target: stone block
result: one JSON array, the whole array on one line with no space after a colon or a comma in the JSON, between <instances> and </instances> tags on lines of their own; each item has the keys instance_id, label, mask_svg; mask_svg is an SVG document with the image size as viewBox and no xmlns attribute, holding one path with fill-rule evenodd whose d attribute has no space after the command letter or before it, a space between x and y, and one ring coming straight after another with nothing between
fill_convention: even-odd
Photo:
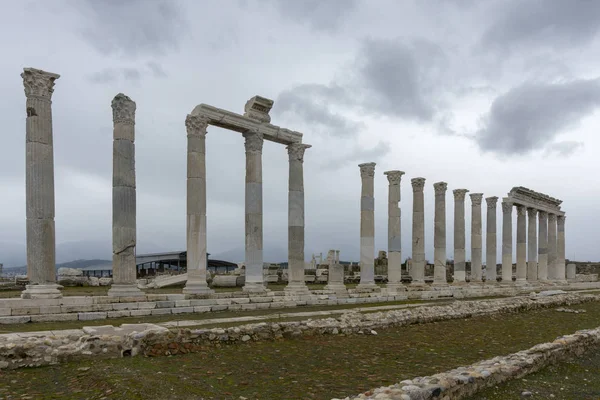
<instances>
[{"instance_id":1,"label":"stone block","mask_svg":"<svg viewBox=\"0 0 600 400\"><path fill-rule=\"evenodd\" d=\"M78 314L78 319L84 321L89 320L93 320L106 319L107 317L107 312L81 312L79 313Z\"/></svg>"},{"instance_id":2,"label":"stone block","mask_svg":"<svg viewBox=\"0 0 600 400\"><path fill-rule=\"evenodd\" d=\"M194 312L194 308L192 307L175 307L177 308L172 308L171 310L173 314L189 313L193 313Z\"/></svg>"},{"instance_id":3,"label":"stone block","mask_svg":"<svg viewBox=\"0 0 600 400\"><path fill-rule=\"evenodd\" d=\"M69 296L68 297L64 297L60 299L58 299L61 306L83 306L87 305L91 306L94 302L94 298L92 297Z\"/></svg>"},{"instance_id":4,"label":"stone block","mask_svg":"<svg viewBox=\"0 0 600 400\"><path fill-rule=\"evenodd\" d=\"M170 301L185 300L185 295L181 294L167 294L167 300Z\"/></svg>"},{"instance_id":5,"label":"stone block","mask_svg":"<svg viewBox=\"0 0 600 400\"><path fill-rule=\"evenodd\" d=\"M245 297L241 297L239 298L231 298L232 304L246 304L250 303L250 298Z\"/></svg>"},{"instance_id":6,"label":"stone block","mask_svg":"<svg viewBox=\"0 0 600 400\"><path fill-rule=\"evenodd\" d=\"M193 300L189 300L190 306L210 306L218 304L216 299L197 299Z\"/></svg>"},{"instance_id":7,"label":"stone block","mask_svg":"<svg viewBox=\"0 0 600 400\"><path fill-rule=\"evenodd\" d=\"M0 317L0 324L13 324L26 323L31 321L31 317L29 316L8 316L4 317Z\"/></svg>"},{"instance_id":8,"label":"stone block","mask_svg":"<svg viewBox=\"0 0 600 400\"><path fill-rule=\"evenodd\" d=\"M268 303L273 301L273 298L271 297L264 297L260 296L262 297L250 297L250 303Z\"/></svg>"},{"instance_id":9,"label":"stone block","mask_svg":"<svg viewBox=\"0 0 600 400\"><path fill-rule=\"evenodd\" d=\"M152 309L156 308L156 303L154 302L139 302L138 304L138 308L141 309Z\"/></svg>"},{"instance_id":10,"label":"stone block","mask_svg":"<svg viewBox=\"0 0 600 400\"><path fill-rule=\"evenodd\" d=\"M228 308L229 311L238 311L242 310L242 306L244 306L244 304L231 304Z\"/></svg>"},{"instance_id":11,"label":"stone block","mask_svg":"<svg viewBox=\"0 0 600 400\"><path fill-rule=\"evenodd\" d=\"M10 316L11 314L11 308L0 308L0 316Z\"/></svg>"},{"instance_id":12,"label":"stone block","mask_svg":"<svg viewBox=\"0 0 600 400\"><path fill-rule=\"evenodd\" d=\"M60 306L61 308L61 313L68 313L75 312L73 313L84 312L93 312L92 307L94 307L90 304L91 305L76 306L72 305L68 306Z\"/></svg>"},{"instance_id":13,"label":"stone block","mask_svg":"<svg viewBox=\"0 0 600 400\"><path fill-rule=\"evenodd\" d=\"M227 305L232 304L232 300L229 298L225 299L215 299L217 305Z\"/></svg>"},{"instance_id":14,"label":"stone block","mask_svg":"<svg viewBox=\"0 0 600 400\"><path fill-rule=\"evenodd\" d=\"M153 315L157 315L152 313L157 310L153 309L139 309L137 310L130 310L130 315L133 317L146 316Z\"/></svg>"},{"instance_id":15,"label":"stone block","mask_svg":"<svg viewBox=\"0 0 600 400\"><path fill-rule=\"evenodd\" d=\"M175 306L175 302L173 301L157 301L156 304L156 308L174 308Z\"/></svg>"},{"instance_id":16,"label":"stone block","mask_svg":"<svg viewBox=\"0 0 600 400\"><path fill-rule=\"evenodd\" d=\"M167 295L159 294L147 294L146 296L149 302L150 301L154 302L161 301L166 301L167 299Z\"/></svg>"},{"instance_id":17,"label":"stone block","mask_svg":"<svg viewBox=\"0 0 600 400\"><path fill-rule=\"evenodd\" d=\"M257 305L256 303L254 304L242 304L241 307L242 310L255 310L257 309Z\"/></svg>"},{"instance_id":18,"label":"stone block","mask_svg":"<svg viewBox=\"0 0 600 400\"><path fill-rule=\"evenodd\" d=\"M193 307L194 312L199 313L203 313L212 311L211 310L211 306L197 306Z\"/></svg>"},{"instance_id":19,"label":"stone block","mask_svg":"<svg viewBox=\"0 0 600 400\"><path fill-rule=\"evenodd\" d=\"M224 311L229 309L229 305L225 305L226 304L222 305L217 305L211 306L211 310L212 312L219 311Z\"/></svg>"},{"instance_id":20,"label":"stone block","mask_svg":"<svg viewBox=\"0 0 600 400\"><path fill-rule=\"evenodd\" d=\"M257 310L262 309L269 309L274 304L272 303L256 303L253 305L255 305ZM279 304L278 308L281 307Z\"/></svg>"},{"instance_id":21,"label":"stone block","mask_svg":"<svg viewBox=\"0 0 600 400\"><path fill-rule=\"evenodd\" d=\"M56 314L61 313L61 307L57 305L55 306L44 306L40 307L40 314Z\"/></svg>"},{"instance_id":22,"label":"stone block","mask_svg":"<svg viewBox=\"0 0 600 400\"><path fill-rule=\"evenodd\" d=\"M114 311L113 304L93 304L92 307L92 311L96 312L99 311Z\"/></svg>"},{"instance_id":23,"label":"stone block","mask_svg":"<svg viewBox=\"0 0 600 400\"><path fill-rule=\"evenodd\" d=\"M159 308L150 310L151 311L151 315L167 315L172 314L171 308ZM145 310L137 310L138 311L147 311ZM133 311L137 311L135 310L133 310Z\"/></svg>"},{"instance_id":24,"label":"stone block","mask_svg":"<svg viewBox=\"0 0 600 400\"><path fill-rule=\"evenodd\" d=\"M31 322L57 322L70 321L74 321L78 320L78 314L74 313L66 314L57 314L47 314L35 315L31 316Z\"/></svg>"},{"instance_id":25,"label":"stone block","mask_svg":"<svg viewBox=\"0 0 600 400\"><path fill-rule=\"evenodd\" d=\"M139 296L126 296L118 297L120 303L128 303L143 302L147 300L147 299L144 294Z\"/></svg>"},{"instance_id":26,"label":"stone block","mask_svg":"<svg viewBox=\"0 0 600 400\"><path fill-rule=\"evenodd\" d=\"M126 310L119 310L117 311L108 311L107 314L107 318L116 318L129 317L131 312L132 311Z\"/></svg>"},{"instance_id":27,"label":"stone block","mask_svg":"<svg viewBox=\"0 0 600 400\"><path fill-rule=\"evenodd\" d=\"M96 296L98 297L94 297L93 300L94 304L108 304L117 303L119 302L119 298L118 297L100 296Z\"/></svg>"},{"instance_id":28,"label":"stone block","mask_svg":"<svg viewBox=\"0 0 600 400\"><path fill-rule=\"evenodd\" d=\"M191 300L179 300L175 301L175 307L190 307L191 305Z\"/></svg>"}]
</instances>

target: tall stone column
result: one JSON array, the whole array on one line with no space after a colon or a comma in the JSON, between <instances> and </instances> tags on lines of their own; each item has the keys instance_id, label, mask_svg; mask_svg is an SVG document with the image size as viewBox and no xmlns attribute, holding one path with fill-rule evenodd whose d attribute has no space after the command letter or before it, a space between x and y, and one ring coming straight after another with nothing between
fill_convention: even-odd
<instances>
[{"instance_id":1,"label":"tall stone column","mask_svg":"<svg viewBox=\"0 0 600 400\"><path fill-rule=\"evenodd\" d=\"M388 281L387 288L396 291L404 288L401 282L401 267L402 261L401 238L401 209L399 205L401 198L400 184L402 175L404 175L403 171L394 170L383 172L387 177L389 183L388 194Z\"/></svg>"},{"instance_id":2,"label":"tall stone column","mask_svg":"<svg viewBox=\"0 0 600 400\"><path fill-rule=\"evenodd\" d=\"M466 273L465 226L465 196L468 191L467 189L453 189L454 199L454 283L464 283L466 280Z\"/></svg>"},{"instance_id":3,"label":"tall stone column","mask_svg":"<svg viewBox=\"0 0 600 400\"><path fill-rule=\"evenodd\" d=\"M306 285L304 276L305 264L304 252L305 248L305 215L304 198L303 159L305 150L312 146L299 143L295 143L287 146L289 161L289 172L288 213L288 266L289 282L285 290L288 292L310 294Z\"/></svg>"},{"instance_id":4,"label":"tall stone column","mask_svg":"<svg viewBox=\"0 0 600 400\"><path fill-rule=\"evenodd\" d=\"M538 271L537 256L538 252L537 245L538 247L537 232L537 210L533 208L527 208L528 218L528 235L527 240L528 246L527 273L527 281L532 282L536 282L538 278Z\"/></svg>"},{"instance_id":5,"label":"tall stone column","mask_svg":"<svg viewBox=\"0 0 600 400\"><path fill-rule=\"evenodd\" d=\"M434 183L435 199L434 228L434 284L447 284L446 271L446 200L447 182L439 182Z\"/></svg>"},{"instance_id":6,"label":"tall stone column","mask_svg":"<svg viewBox=\"0 0 600 400\"><path fill-rule=\"evenodd\" d=\"M517 204L517 249L516 254L517 258L516 275L516 281L522 283L526 282L527 273L526 254L527 250L526 237L526 207Z\"/></svg>"},{"instance_id":7,"label":"tall stone column","mask_svg":"<svg viewBox=\"0 0 600 400\"><path fill-rule=\"evenodd\" d=\"M113 136L113 235L113 283L108 292L108 296L140 296L144 294L137 288L136 279L137 272L135 255L136 241L136 191L135 168L135 119L136 103L124 94L118 93L112 101L113 121L114 125Z\"/></svg>"},{"instance_id":8,"label":"tall stone column","mask_svg":"<svg viewBox=\"0 0 600 400\"><path fill-rule=\"evenodd\" d=\"M187 272L188 278L183 290L183 294L206 294L214 292L208 286L206 277L207 271L207 229L206 208L207 204L206 193L206 163L205 159L206 151L206 137L208 122L207 118L197 115L193 116L188 114L185 121L187 133L187 202L186 211Z\"/></svg>"},{"instance_id":9,"label":"tall stone column","mask_svg":"<svg viewBox=\"0 0 600 400\"><path fill-rule=\"evenodd\" d=\"M543 211L539 211L538 215L539 223L538 250L538 281L548 281L548 216L547 212Z\"/></svg>"},{"instance_id":10,"label":"tall stone column","mask_svg":"<svg viewBox=\"0 0 600 400\"><path fill-rule=\"evenodd\" d=\"M424 284L425 264L424 228L424 192L425 178L418 177L411 179L411 182L413 190L413 209L412 232L412 262L411 271L412 283L420 284Z\"/></svg>"},{"instance_id":11,"label":"tall stone column","mask_svg":"<svg viewBox=\"0 0 600 400\"><path fill-rule=\"evenodd\" d=\"M482 193L472 193L470 196L472 204L471 233L471 275L470 282L473 283L482 281L482 213L481 206L483 195Z\"/></svg>"},{"instance_id":12,"label":"tall stone column","mask_svg":"<svg viewBox=\"0 0 600 400\"><path fill-rule=\"evenodd\" d=\"M365 289L373 289L378 287L374 281L374 256L375 252L374 243L374 183L375 163L364 163L359 165L362 183L361 196L361 210L360 233L360 262L361 276L358 288Z\"/></svg>"},{"instance_id":13,"label":"tall stone column","mask_svg":"<svg viewBox=\"0 0 600 400\"><path fill-rule=\"evenodd\" d=\"M55 205L54 182L53 140L51 98L54 90L55 81L60 75L32 68L25 68L22 75L26 99L26 223L27 249L27 273L30 283L22 293L22 298L32 299L39 298L61 298L60 286L56 284L55 253Z\"/></svg>"},{"instance_id":14,"label":"tall stone column","mask_svg":"<svg viewBox=\"0 0 600 400\"><path fill-rule=\"evenodd\" d=\"M497 222L496 214L498 197L493 196L486 198L487 207L486 224L486 282L491 283L497 283Z\"/></svg>"},{"instance_id":15,"label":"tall stone column","mask_svg":"<svg viewBox=\"0 0 600 400\"><path fill-rule=\"evenodd\" d=\"M556 270L557 264L557 218L556 214L549 214L548 217L548 279L552 281L558 280L558 275Z\"/></svg>"},{"instance_id":16,"label":"tall stone column","mask_svg":"<svg viewBox=\"0 0 600 400\"><path fill-rule=\"evenodd\" d=\"M566 258L565 249L565 224L566 216L560 214L557 218L557 262L556 273L557 281L564 283L566 283L566 275L565 256Z\"/></svg>"},{"instance_id":17,"label":"tall stone column","mask_svg":"<svg viewBox=\"0 0 600 400\"><path fill-rule=\"evenodd\" d=\"M257 130L252 130L244 133L245 140L246 168L245 209L245 272L246 280L243 289L246 292L262 292L266 290L263 275L263 216L262 181L262 161L263 135Z\"/></svg>"},{"instance_id":18,"label":"tall stone column","mask_svg":"<svg viewBox=\"0 0 600 400\"><path fill-rule=\"evenodd\" d=\"M513 245L512 236L512 213L513 205L512 203L502 202L503 219L502 238L502 283L512 283L512 243Z\"/></svg>"}]
</instances>

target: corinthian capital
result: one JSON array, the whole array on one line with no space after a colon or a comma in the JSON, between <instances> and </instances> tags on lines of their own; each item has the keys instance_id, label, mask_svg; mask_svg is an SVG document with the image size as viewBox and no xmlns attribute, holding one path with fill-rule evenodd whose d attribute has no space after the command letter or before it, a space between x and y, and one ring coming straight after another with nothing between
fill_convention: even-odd
<instances>
[{"instance_id":1,"label":"corinthian capital","mask_svg":"<svg viewBox=\"0 0 600 400\"><path fill-rule=\"evenodd\" d=\"M521 205L517 205L517 215L524 216L525 216L527 211L526 207Z\"/></svg>"},{"instance_id":2,"label":"corinthian capital","mask_svg":"<svg viewBox=\"0 0 600 400\"><path fill-rule=\"evenodd\" d=\"M111 103L113 114L113 122L116 123L120 122L129 123L134 123L135 119L136 103L127 96L122 93L118 93L113 99Z\"/></svg>"},{"instance_id":3,"label":"corinthian capital","mask_svg":"<svg viewBox=\"0 0 600 400\"><path fill-rule=\"evenodd\" d=\"M538 214L538 217L540 220L547 219L548 215L549 214L545 211L541 211L541 209Z\"/></svg>"},{"instance_id":4,"label":"corinthian capital","mask_svg":"<svg viewBox=\"0 0 600 400\"><path fill-rule=\"evenodd\" d=\"M508 214L512 213L513 208L513 204L508 202L502 202L502 210L504 214L508 213Z\"/></svg>"},{"instance_id":5,"label":"corinthian capital","mask_svg":"<svg viewBox=\"0 0 600 400\"><path fill-rule=\"evenodd\" d=\"M393 171L385 171L384 173L387 177L390 186L392 186L399 185L401 181L401 177L405 174L403 171L395 170L391 170Z\"/></svg>"},{"instance_id":6,"label":"corinthian capital","mask_svg":"<svg viewBox=\"0 0 600 400\"><path fill-rule=\"evenodd\" d=\"M445 182L438 182L433 184L435 193L437 195L443 195L446 193L447 189L447 183Z\"/></svg>"},{"instance_id":7,"label":"corinthian capital","mask_svg":"<svg viewBox=\"0 0 600 400\"><path fill-rule=\"evenodd\" d=\"M208 124L209 120L205 116L188 114L185 121L185 124L188 136L193 135L206 135L207 131Z\"/></svg>"},{"instance_id":8,"label":"corinthian capital","mask_svg":"<svg viewBox=\"0 0 600 400\"><path fill-rule=\"evenodd\" d=\"M256 152L261 153L262 151L264 139L263 138L263 134L257 129L253 129L244 133L243 135L245 139L245 148L246 152Z\"/></svg>"},{"instance_id":9,"label":"corinthian capital","mask_svg":"<svg viewBox=\"0 0 600 400\"><path fill-rule=\"evenodd\" d=\"M60 75L33 68L24 68L24 72L20 75L23 79L24 88L26 97L35 97L44 99L50 101L54 90L55 80L60 77Z\"/></svg>"},{"instance_id":10,"label":"corinthian capital","mask_svg":"<svg viewBox=\"0 0 600 400\"><path fill-rule=\"evenodd\" d=\"M469 195L471 199L472 205L473 206L481 206L483 197L483 193L473 193Z\"/></svg>"},{"instance_id":11,"label":"corinthian capital","mask_svg":"<svg viewBox=\"0 0 600 400\"><path fill-rule=\"evenodd\" d=\"M453 192L454 197L455 201L464 201L467 192L468 194L469 190L465 189L454 189Z\"/></svg>"},{"instance_id":12,"label":"corinthian capital","mask_svg":"<svg viewBox=\"0 0 600 400\"><path fill-rule=\"evenodd\" d=\"M531 219L535 219L537 216L538 210L534 208L528 207L530 208L527 208L528 217Z\"/></svg>"},{"instance_id":13,"label":"corinthian capital","mask_svg":"<svg viewBox=\"0 0 600 400\"><path fill-rule=\"evenodd\" d=\"M555 223L557 219L557 215L555 214L550 214L549 212L548 217L548 221L552 223Z\"/></svg>"},{"instance_id":14,"label":"corinthian capital","mask_svg":"<svg viewBox=\"0 0 600 400\"><path fill-rule=\"evenodd\" d=\"M374 176L376 163L372 162L370 163L366 163L360 164L358 165L360 169L361 177L362 179L375 177Z\"/></svg>"},{"instance_id":15,"label":"corinthian capital","mask_svg":"<svg viewBox=\"0 0 600 400\"><path fill-rule=\"evenodd\" d=\"M290 162L295 161L303 162L303 157L306 149L310 148L313 146L306 144L298 143L294 143L287 146L288 153Z\"/></svg>"},{"instance_id":16,"label":"corinthian capital","mask_svg":"<svg viewBox=\"0 0 600 400\"><path fill-rule=\"evenodd\" d=\"M557 218L557 223L560 225L565 223L566 217L565 215L558 215Z\"/></svg>"},{"instance_id":17,"label":"corinthian capital","mask_svg":"<svg viewBox=\"0 0 600 400\"><path fill-rule=\"evenodd\" d=\"M493 196L489 197L488 197L485 199L487 204L487 208L490 209L496 209L498 198L499 197Z\"/></svg>"},{"instance_id":18,"label":"corinthian capital","mask_svg":"<svg viewBox=\"0 0 600 400\"><path fill-rule=\"evenodd\" d=\"M411 183L413 190L413 192L422 192L424 188L425 182L425 178L419 177L415 178L413 178L411 179Z\"/></svg>"}]
</instances>

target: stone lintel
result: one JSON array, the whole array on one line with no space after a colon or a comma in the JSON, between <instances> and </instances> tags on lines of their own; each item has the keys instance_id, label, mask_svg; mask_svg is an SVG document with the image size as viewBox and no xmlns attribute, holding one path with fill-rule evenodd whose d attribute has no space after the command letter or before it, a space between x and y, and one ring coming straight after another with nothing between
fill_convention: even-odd
<instances>
[{"instance_id":1,"label":"stone lintel","mask_svg":"<svg viewBox=\"0 0 600 400\"><path fill-rule=\"evenodd\" d=\"M503 202L512 204L514 206L522 206L526 208L533 208L539 211L541 211L559 216L565 215L565 213L559 209L551 207L548 207L543 204L530 202L524 199L520 199L508 196L503 198Z\"/></svg>"},{"instance_id":2,"label":"stone lintel","mask_svg":"<svg viewBox=\"0 0 600 400\"><path fill-rule=\"evenodd\" d=\"M271 119L269 113L275 101L257 95L248 100L245 105L244 110L245 111L244 116L260 122L270 123Z\"/></svg>"},{"instance_id":3,"label":"stone lintel","mask_svg":"<svg viewBox=\"0 0 600 400\"><path fill-rule=\"evenodd\" d=\"M562 200L557 199L545 194L538 192L532 190L521 186L518 187L513 187L509 193L508 192L508 197L515 200L516 203L518 199L519 200L558 211L560 211L560 207ZM538 208L534 206L533 208Z\"/></svg>"}]
</instances>

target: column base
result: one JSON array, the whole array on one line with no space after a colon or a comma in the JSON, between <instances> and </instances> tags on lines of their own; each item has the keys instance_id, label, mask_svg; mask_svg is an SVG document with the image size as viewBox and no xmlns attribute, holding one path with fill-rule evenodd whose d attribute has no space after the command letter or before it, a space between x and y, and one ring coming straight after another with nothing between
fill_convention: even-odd
<instances>
[{"instance_id":1,"label":"column base","mask_svg":"<svg viewBox=\"0 0 600 400\"><path fill-rule=\"evenodd\" d=\"M294 295L310 295L311 293L308 287L305 283L301 282L291 282L284 288L284 292L287 294Z\"/></svg>"},{"instance_id":2,"label":"column base","mask_svg":"<svg viewBox=\"0 0 600 400\"><path fill-rule=\"evenodd\" d=\"M64 287L57 284L40 284L38 285L26 285L26 289L21 293L21 299L55 299L64 297L60 291Z\"/></svg>"},{"instance_id":3,"label":"column base","mask_svg":"<svg viewBox=\"0 0 600 400\"><path fill-rule=\"evenodd\" d=\"M108 296L113 297L140 297L145 296L145 293L138 288L136 284L113 284L108 291Z\"/></svg>"},{"instance_id":4,"label":"column base","mask_svg":"<svg viewBox=\"0 0 600 400\"><path fill-rule=\"evenodd\" d=\"M185 286L182 291L183 294L187 294L194 295L198 294L202 295L206 294L210 294L215 293L213 289L209 288L206 282L196 282L198 283L191 282L187 282Z\"/></svg>"},{"instance_id":5,"label":"column base","mask_svg":"<svg viewBox=\"0 0 600 400\"><path fill-rule=\"evenodd\" d=\"M266 287L263 283L255 282L246 282L242 289L243 292L250 293L261 293L266 292L268 291Z\"/></svg>"},{"instance_id":6,"label":"column base","mask_svg":"<svg viewBox=\"0 0 600 400\"><path fill-rule=\"evenodd\" d=\"M379 286L373 282L374 283L359 283L356 287L356 289L361 290L374 290L379 289Z\"/></svg>"},{"instance_id":7,"label":"column base","mask_svg":"<svg viewBox=\"0 0 600 400\"><path fill-rule=\"evenodd\" d=\"M329 283L323 288L326 290L334 291L338 292L342 291L343 292L347 291L347 290L346 286L342 283Z\"/></svg>"}]
</instances>

